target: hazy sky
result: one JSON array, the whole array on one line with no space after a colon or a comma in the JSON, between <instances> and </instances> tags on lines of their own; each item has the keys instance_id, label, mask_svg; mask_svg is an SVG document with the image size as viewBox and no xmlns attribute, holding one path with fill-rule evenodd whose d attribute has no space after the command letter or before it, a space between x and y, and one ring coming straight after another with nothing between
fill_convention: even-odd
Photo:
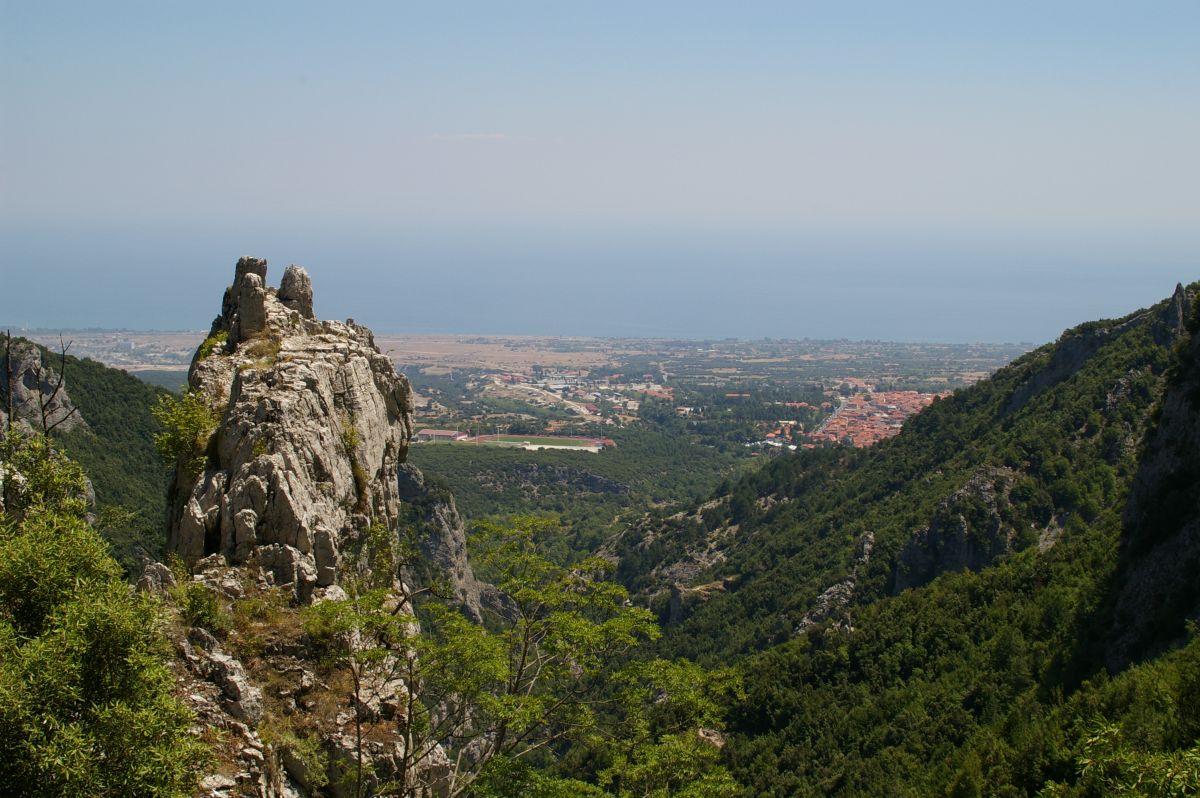
<instances>
[{"instance_id":1,"label":"hazy sky","mask_svg":"<svg viewBox=\"0 0 1200 798\"><path fill-rule=\"evenodd\" d=\"M238 254L268 257L276 280L288 261L307 265L316 282L318 314L358 319L380 330L1043 341L1077 321L1125 312L1169 294L1176 281L1200 278L1200 2L704 2L386 3L102 3L0 2L0 324L201 328L214 316Z\"/></svg>"}]
</instances>

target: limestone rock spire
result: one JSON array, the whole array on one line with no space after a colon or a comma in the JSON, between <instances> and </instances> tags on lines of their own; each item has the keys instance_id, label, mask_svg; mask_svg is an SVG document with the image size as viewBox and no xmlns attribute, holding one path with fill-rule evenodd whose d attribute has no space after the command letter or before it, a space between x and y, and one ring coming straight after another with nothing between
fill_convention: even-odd
<instances>
[{"instance_id":1,"label":"limestone rock spire","mask_svg":"<svg viewBox=\"0 0 1200 798\"><path fill-rule=\"evenodd\" d=\"M405 459L412 428L412 393L408 383L375 345L370 331L358 324L316 320L312 313L312 284L304 269L290 266L278 291L265 285L266 260L244 257L237 262L233 285L226 290L220 315L214 320L211 342L198 350L189 373L189 387L211 406L220 420L209 441L203 469L198 474L178 467L172 490L168 549L190 564L212 554L222 554L230 563L257 563L280 584L291 584L300 600L307 599L314 588L334 583L342 549L373 522L394 528L400 508L395 469Z\"/></svg>"}]
</instances>

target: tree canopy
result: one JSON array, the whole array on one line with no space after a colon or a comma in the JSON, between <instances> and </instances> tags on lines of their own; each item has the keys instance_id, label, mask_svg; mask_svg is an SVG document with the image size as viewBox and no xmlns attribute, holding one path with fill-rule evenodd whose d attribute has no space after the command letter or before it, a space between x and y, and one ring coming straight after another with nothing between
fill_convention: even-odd
<instances>
[{"instance_id":1,"label":"tree canopy","mask_svg":"<svg viewBox=\"0 0 1200 798\"><path fill-rule=\"evenodd\" d=\"M131 593L106 545L84 519L86 488L81 468L53 449L47 438L11 432L0 441L0 480L4 503L0 521L0 751L0 783L19 796L191 796L207 753L202 743L189 732L193 716L173 695L174 680L166 664L157 607L151 599Z\"/></svg>"}]
</instances>

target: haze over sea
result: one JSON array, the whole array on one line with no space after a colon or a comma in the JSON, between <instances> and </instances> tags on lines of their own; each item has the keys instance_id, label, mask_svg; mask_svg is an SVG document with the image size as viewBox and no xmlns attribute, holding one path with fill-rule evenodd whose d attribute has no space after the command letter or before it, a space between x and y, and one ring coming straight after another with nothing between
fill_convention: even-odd
<instances>
[{"instance_id":1,"label":"haze over sea","mask_svg":"<svg viewBox=\"0 0 1200 798\"><path fill-rule=\"evenodd\" d=\"M363 4L337 9L316 3L90 4L6 3L0 28L0 263L0 323L46 327L203 328L213 316L211 298L242 253L267 257L276 278L290 261L311 269L323 317L353 316L377 330L667 337L798 337L962 341L1046 341L1071 324L1151 303L1200 275L1200 4L1192 2L960 4L661 3Z\"/></svg>"},{"instance_id":2,"label":"haze over sea","mask_svg":"<svg viewBox=\"0 0 1200 798\"><path fill-rule=\"evenodd\" d=\"M1200 278L1200 265L1183 242L1120 242L1076 252L1073 241L998 241L979 236L937 241L879 237L720 235L706 232L457 230L352 234L338 231L144 231L134 234L111 230L52 236L7 236L7 256L27 266L6 276L6 299L0 301L0 320L15 325L152 329L205 328L215 312L211 297L227 280L236 253L268 256L275 280L289 261L308 266L319 287L317 313L324 318L351 316L379 331L650 337L837 338L964 342L1049 341L1066 327L1097 316L1120 315L1169 295L1176 281Z\"/></svg>"}]
</instances>

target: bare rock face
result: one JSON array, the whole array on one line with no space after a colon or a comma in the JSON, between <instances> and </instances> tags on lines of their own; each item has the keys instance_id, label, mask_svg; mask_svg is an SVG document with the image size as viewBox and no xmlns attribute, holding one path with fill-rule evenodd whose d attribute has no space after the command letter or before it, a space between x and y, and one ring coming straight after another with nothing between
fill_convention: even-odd
<instances>
[{"instance_id":1,"label":"bare rock face","mask_svg":"<svg viewBox=\"0 0 1200 798\"><path fill-rule=\"evenodd\" d=\"M978 570L989 565L999 557L1014 550L1017 532L1003 520L1000 508L1006 500L1016 474L1009 469L984 467L974 473L964 486L939 504L927 526L914 534L901 551L895 566L893 591L896 595L908 588L924 585L940 574L965 569Z\"/></svg>"},{"instance_id":2,"label":"bare rock face","mask_svg":"<svg viewBox=\"0 0 1200 798\"><path fill-rule=\"evenodd\" d=\"M1172 337L1178 337L1187 333L1187 327L1192 314L1192 299L1181 283L1177 283L1175 290L1164 313L1163 321Z\"/></svg>"},{"instance_id":3,"label":"bare rock face","mask_svg":"<svg viewBox=\"0 0 1200 798\"><path fill-rule=\"evenodd\" d=\"M416 525L416 542L420 553L419 568L411 568L404 574L406 583L416 586L427 585L431 579L446 580L453 592L453 599L466 617L475 622L482 622L484 609L503 615L508 611L501 594L494 586L478 579L468 558L466 525L457 509L452 495L429 485L421 471L411 464L403 464L398 468L397 479L401 499L414 510Z\"/></svg>"},{"instance_id":4,"label":"bare rock face","mask_svg":"<svg viewBox=\"0 0 1200 798\"><path fill-rule=\"evenodd\" d=\"M0 401L0 425L7 425L7 409L10 397L13 410L14 423L39 432L48 427L63 433L78 428L88 428L86 423L74 405L69 395L66 382L55 369L43 361L42 353L34 343L14 338L10 347L11 362L7 362L0 347Z\"/></svg>"},{"instance_id":5,"label":"bare rock face","mask_svg":"<svg viewBox=\"0 0 1200 798\"><path fill-rule=\"evenodd\" d=\"M286 307L297 312L305 319L315 319L313 308L313 293L310 279L306 271L300 267L291 264L285 272L277 295L279 299Z\"/></svg>"},{"instance_id":6,"label":"bare rock face","mask_svg":"<svg viewBox=\"0 0 1200 798\"><path fill-rule=\"evenodd\" d=\"M189 385L221 418L208 444L206 466L195 477L179 467L172 490L172 511L168 548L191 566L207 555L222 554L232 565L255 562L282 584L292 584L298 598L306 600L314 588L333 584L342 546L372 522L394 528L399 508L396 468L405 458L412 429L412 399L409 385L377 347L369 330L352 322L318 321L313 318L311 282L302 268L290 267L280 292L265 286L266 261L243 257L237 264L234 284L226 290L221 313L213 322L209 344L199 349L189 372Z\"/></svg>"},{"instance_id":7,"label":"bare rock face","mask_svg":"<svg viewBox=\"0 0 1200 798\"><path fill-rule=\"evenodd\" d=\"M830 620L834 620L838 629L848 630L853 629L847 610L851 605L856 593L859 567L869 564L874 545L874 533L869 531L860 536L852 570L848 577L828 587L817 597L812 606L797 625L796 632L802 632L812 627Z\"/></svg>"}]
</instances>

